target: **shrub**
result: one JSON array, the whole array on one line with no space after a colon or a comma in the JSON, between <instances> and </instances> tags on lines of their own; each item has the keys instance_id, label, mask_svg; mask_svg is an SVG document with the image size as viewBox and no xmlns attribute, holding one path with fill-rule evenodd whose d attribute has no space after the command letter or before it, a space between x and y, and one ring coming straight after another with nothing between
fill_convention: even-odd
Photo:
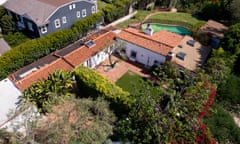
<instances>
[{"instance_id":1,"label":"shrub","mask_svg":"<svg viewBox=\"0 0 240 144\"><path fill-rule=\"evenodd\" d=\"M26 42L21 44L7 52L3 54L0 58L0 80L4 79L5 78L11 73L12 73L22 67L29 64L50 53L58 49L60 49L66 46L75 41L87 33L87 31L97 23L101 17L101 13L96 13L84 19L82 19L76 22L71 29L61 30L48 35L48 36L36 39L30 40Z\"/></svg>"},{"instance_id":2,"label":"shrub","mask_svg":"<svg viewBox=\"0 0 240 144\"><path fill-rule=\"evenodd\" d=\"M95 98L102 95L108 100L111 102L112 106L115 105L114 107L116 107L115 111L119 111L121 108L116 106L122 106L120 107L125 108L131 105L131 102L129 96L130 95L129 93L124 91L119 87L105 78L103 77L93 70L83 66L79 66L74 72L78 87L83 94L83 95L93 97Z\"/></svg>"}]
</instances>

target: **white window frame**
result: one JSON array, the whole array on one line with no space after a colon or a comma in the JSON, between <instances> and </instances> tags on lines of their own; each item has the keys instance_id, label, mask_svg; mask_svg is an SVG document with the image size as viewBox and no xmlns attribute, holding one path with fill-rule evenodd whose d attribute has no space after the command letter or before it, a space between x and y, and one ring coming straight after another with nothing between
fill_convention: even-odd
<instances>
[{"instance_id":1,"label":"white window frame","mask_svg":"<svg viewBox=\"0 0 240 144\"><path fill-rule=\"evenodd\" d=\"M76 12L76 17L79 18L81 17L81 12L79 11Z\"/></svg>"},{"instance_id":2,"label":"white window frame","mask_svg":"<svg viewBox=\"0 0 240 144\"><path fill-rule=\"evenodd\" d=\"M76 3L72 4L72 8L75 9L76 8L76 4L74 4Z\"/></svg>"},{"instance_id":3,"label":"white window frame","mask_svg":"<svg viewBox=\"0 0 240 144\"><path fill-rule=\"evenodd\" d=\"M92 13L96 13L96 6L95 5L91 7L91 9Z\"/></svg>"},{"instance_id":4,"label":"white window frame","mask_svg":"<svg viewBox=\"0 0 240 144\"><path fill-rule=\"evenodd\" d=\"M60 19L56 19L54 22L55 26L55 28L60 28L61 26L61 24Z\"/></svg>"},{"instance_id":5,"label":"white window frame","mask_svg":"<svg viewBox=\"0 0 240 144\"><path fill-rule=\"evenodd\" d=\"M67 19L66 16L63 16L62 18L62 22L63 24L67 23Z\"/></svg>"},{"instance_id":6,"label":"white window frame","mask_svg":"<svg viewBox=\"0 0 240 144\"><path fill-rule=\"evenodd\" d=\"M69 5L69 10L72 10L72 5Z\"/></svg>"},{"instance_id":7,"label":"white window frame","mask_svg":"<svg viewBox=\"0 0 240 144\"><path fill-rule=\"evenodd\" d=\"M43 34L47 33L47 26L43 26L42 28L41 26L41 33Z\"/></svg>"},{"instance_id":8,"label":"white window frame","mask_svg":"<svg viewBox=\"0 0 240 144\"><path fill-rule=\"evenodd\" d=\"M86 9L83 9L82 12L82 17L86 17L87 13Z\"/></svg>"}]
</instances>

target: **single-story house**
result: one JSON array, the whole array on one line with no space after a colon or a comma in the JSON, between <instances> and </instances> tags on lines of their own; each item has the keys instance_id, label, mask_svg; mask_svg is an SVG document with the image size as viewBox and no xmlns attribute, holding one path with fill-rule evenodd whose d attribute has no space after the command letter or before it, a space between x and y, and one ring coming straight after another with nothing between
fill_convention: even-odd
<instances>
[{"instance_id":1,"label":"single-story house","mask_svg":"<svg viewBox=\"0 0 240 144\"><path fill-rule=\"evenodd\" d=\"M157 32L152 35L145 34L145 33L138 29L131 28L127 28L123 30L117 35L117 40L120 42L124 43L126 48L126 54L128 58L132 61L135 61L143 64L147 66L151 66L155 64L164 64L166 60L166 56L168 55L168 52L172 51L181 41L183 38L183 36L179 35L166 31L161 31Z\"/></svg>"},{"instance_id":2,"label":"single-story house","mask_svg":"<svg viewBox=\"0 0 240 144\"><path fill-rule=\"evenodd\" d=\"M72 71L76 67L82 64L89 67L93 68L100 63L106 59L109 55L104 51L108 48L114 46L115 42L114 38L116 34L111 30L107 30L103 29L97 33L87 37L86 40L80 40L70 45L63 49L59 50L44 57L33 63L22 68L9 76L9 79L13 81L18 88L23 91L29 87L34 83L40 80L46 79L52 73L57 70L63 70Z\"/></svg>"},{"instance_id":3,"label":"single-story house","mask_svg":"<svg viewBox=\"0 0 240 144\"><path fill-rule=\"evenodd\" d=\"M15 23L17 29L24 30L28 32L30 36L34 37L38 37L45 36L55 31L70 28L75 21L82 19L92 14L97 12L97 0L21 0L7 0L2 6L7 10L8 14L12 16Z\"/></svg>"},{"instance_id":4,"label":"single-story house","mask_svg":"<svg viewBox=\"0 0 240 144\"><path fill-rule=\"evenodd\" d=\"M11 49L7 42L2 38L0 38L0 56L5 52Z\"/></svg>"},{"instance_id":5,"label":"single-story house","mask_svg":"<svg viewBox=\"0 0 240 144\"><path fill-rule=\"evenodd\" d=\"M200 28L200 32L206 33L211 39L211 45L214 47L218 47L220 40L221 39L223 38L225 33L227 32L228 28L228 27L218 22L212 20L208 20L206 24Z\"/></svg>"},{"instance_id":6,"label":"single-story house","mask_svg":"<svg viewBox=\"0 0 240 144\"><path fill-rule=\"evenodd\" d=\"M185 68L189 70L194 71L205 62L209 53L211 49L202 45L191 37L186 35L187 36L182 36L174 33L162 30L158 32L152 34L147 34L143 32L139 29L130 28L126 28L120 32L117 36L117 41L125 44L125 53L129 60L133 61L138 62L148 67L156 65L164 64L167 60L171 60L179 66Z\"/></svg>"}]
</instances>

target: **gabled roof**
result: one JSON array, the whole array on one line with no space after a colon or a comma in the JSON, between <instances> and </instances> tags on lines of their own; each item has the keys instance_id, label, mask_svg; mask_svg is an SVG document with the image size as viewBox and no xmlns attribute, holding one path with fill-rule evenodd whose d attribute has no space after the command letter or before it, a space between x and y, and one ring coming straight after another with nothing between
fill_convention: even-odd
<instances>
[{"instance_id":1,"label":"gabled roof","mask_svg":"<svg viewBox=\"0 0 240 144\"><path fill-rule=\"evenodd\" d=\"M81 64L88 59L96 54L100 51L107 47L107 46L112 44L114 43L114 39L115 35L111 30L110 32L108 32L99 36L95 39L93 39L93 42L96 44L90 48L84 45L74 51L63 57L76 67L77 66ZM94 37L93 35L92 37Z\"/></svg>"},{"instance_id":2,"label":"gabled roof","mask_svg":"<svg viewBox=\"0 0 240 144\"><path fill-rule=\"evenodd\" d=\"M125 29L120 33L116 36L119 38L126 41L152 51L160 54L166 56L169 51L170 51L180 43L183 38L183 36L179 35L166 31L162 30L153 34L152 36L144 33L141 30L132 28L129 28Z\"/></svg>"},{"instance_id":3,"label":"gabled roof","mask_svg":"<svg viewBox=\"0 0 240 144\"><path fill-rule=\"evenodd\" d=\"M18 14L26 17L32 20L39 26L41 26L48 23L48 19L50 15L56 11L59 7L61 7L66 4L74 2L83 1L81 0L8 0L7 2L3 4L3 7L14 12Z\"/></svg>"},{"instance_id":4,"label":"gabled roof","mask_svg":"<svg viewBox=\"0 0 240 144\"><path fill-rule=\"evenodd\" d=\"M222 38L224 37L224 33L228 30L228 27L218 22L212 20L208 20L206 24L200 28L200 32L201 31L210 35L214 37Z\"/></svg>"},{"instance_id":5,"label":"gabled roof","mask_svg":"<svg viewBox=\"0 0 240 144\"><path fill-rule=\"evenodd\" d=\"M103 30L96 34L98 36L96 37L93 35L88 38L95 38L93 39L92 39L96 45L95 45L90 48L86 47L87 46L80 44L83 42L79 41L77 42L72 44L65 48L57 51L49 55L44 57L33 63L22 68L9 76L9 79L13 81L18 88L22 91L23 91L29 87L34 83L40 80L47 79L50 73L51 74L57 70L64 70L71 71L77 66L81 64L97 53L106 48L108 44L113 44L114 42L115 33L111 31L105 31Z\"/></svg>"}]
</instances>

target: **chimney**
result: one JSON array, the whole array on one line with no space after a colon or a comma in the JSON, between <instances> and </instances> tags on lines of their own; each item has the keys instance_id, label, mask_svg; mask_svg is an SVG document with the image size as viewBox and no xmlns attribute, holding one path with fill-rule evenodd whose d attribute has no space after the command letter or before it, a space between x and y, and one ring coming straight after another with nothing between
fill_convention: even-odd
<instances>
[{"instance_id":1,"label":"chimney","mask_svg":"<svg viewBox=\"0 0 240 144\"><path fill-rule=\"evenodd\" d=\"M173 52L169 51L166 57L166 61L172 61L174 57L175 54Z\"/></svg>"}]
</instances>

